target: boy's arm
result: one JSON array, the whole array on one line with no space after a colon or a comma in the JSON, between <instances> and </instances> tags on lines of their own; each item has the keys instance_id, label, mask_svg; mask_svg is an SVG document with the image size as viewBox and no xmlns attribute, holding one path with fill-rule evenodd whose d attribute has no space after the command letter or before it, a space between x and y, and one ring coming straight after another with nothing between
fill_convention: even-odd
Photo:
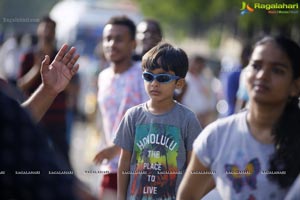
<instances>
[{"instance_id":1,"label":"boy's arm","mask_svg":"<svg viewBox=\"0 0 300 200\"><path fill-rule=\"evenodd\" d=\"M191 160L189 164L188 165L187 169L179 187L177 195L177 199L180 200L198 200L200 199L208 192L213 188L214 184L211 174L205 174L197 173L197 171L200 172L209 171L209 168L205 167L199 160L194 153L192 153Z\"/></svg>"},{"instance_id":2,"label":"boy's arm","mask_svg":"<svg viewBox=\"0 0 300 200\"><path fill-rule=\"evenodd\" d=\"M93 161L97 164L101 164L104 159L107 159L109 161L119 154L120 153L120 149L117 145L113 145L111 146L110 146L106 148L105 148L98 152L96 156L94 157Z\"/></svg>"},{"instance_id":3,"label":"boy's arm","mask_svg":"<svg viewBox=\"0 0 300 200\"><path fill-rule=\"evenodd\" d=\"M117 199L120 200L126 200L128 184L129 184L129 180L130 174L125 172L127 172L131 169L130 168L131 152L123 149L121 149L121 153L119 162L118 173L118 182L117 186L118 188L117 195Z\"/></svg>"}]
</instances>

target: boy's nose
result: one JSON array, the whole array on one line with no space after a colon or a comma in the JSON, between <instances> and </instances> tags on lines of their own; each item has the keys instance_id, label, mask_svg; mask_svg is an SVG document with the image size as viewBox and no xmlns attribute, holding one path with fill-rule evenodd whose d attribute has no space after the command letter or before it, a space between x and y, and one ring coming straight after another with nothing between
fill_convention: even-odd
<instances>
[{"instance_id":1,"label":"boy's nose","mask_svg":"<svg viewBox=\"0 0 300 200\"><path fill-rule=\"evenodd\" d=\"M155 78L151 83L151 85L159 85L160 84Z\"/></svg>"}]
</instances>

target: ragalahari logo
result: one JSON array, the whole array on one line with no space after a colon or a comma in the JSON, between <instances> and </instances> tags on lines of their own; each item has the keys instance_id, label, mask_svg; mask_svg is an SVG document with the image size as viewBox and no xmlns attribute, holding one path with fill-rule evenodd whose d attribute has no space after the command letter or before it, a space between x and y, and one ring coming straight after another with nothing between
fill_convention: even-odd
<instances>
[{"instance_id":1,"label":"ragalahari logo","mask_svg":"<svg viewBox=\"0 0 300 200\"><path fill-rule=\"evenodd\" d=\"M241 15L244 15L249 12L254 12L254 10L251 6L250 8L250 5L245 2L242 2L242 6L240 10L241 10Z\"/></svg>"}]
</instances>

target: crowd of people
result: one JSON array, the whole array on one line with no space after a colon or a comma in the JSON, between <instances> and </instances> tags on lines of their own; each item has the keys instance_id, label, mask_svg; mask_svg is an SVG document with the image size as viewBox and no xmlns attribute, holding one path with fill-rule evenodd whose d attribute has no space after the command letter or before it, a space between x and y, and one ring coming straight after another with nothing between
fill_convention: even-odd
<instances>
[{"instance_id":1,"label":"crowd of people","mask_svg":"<svg viewBox=\"0 0 300 200\"><path fill-rule=\"evenodd\" d=\"M70 157L70 138L79 90L78 60L80 55L76 54L76 48L64 44L58 51L55 42L55 23L49 16L42 18L37 27L37 42L26 50L8 51L5 45L0 50L0 86L1 116L0 175L1 196L5 199L99 199L103 200L148 199L203 199L211 191L215 191L220 199L297 199L300 195L300 162L297 156L300 152L300 110L299 105L300 83L300 46L290 38L280 36L265 36L252 46L247 44L242 50L240 65L217 78L206 63L206 58L199 54L189 55L182 49L165 41L160 23L152 19L145 19L137 25L127 16L114 16L104 25L101 37L101 50L105 64L98 76L97 95L97 103L100 116L96 122L101 124L101 147L94 157L93 162L99 166L106 160L105 169L99 188L99 192L95 197L75 175ZM227 104L226 113L218 113L217 105L220 100L225 100ZM13 60L13 73L6 72ZM222 84L221 89L217 90L215 84ZM16 53L14 59L12 52Z\"/></svg>"}]
</instances>

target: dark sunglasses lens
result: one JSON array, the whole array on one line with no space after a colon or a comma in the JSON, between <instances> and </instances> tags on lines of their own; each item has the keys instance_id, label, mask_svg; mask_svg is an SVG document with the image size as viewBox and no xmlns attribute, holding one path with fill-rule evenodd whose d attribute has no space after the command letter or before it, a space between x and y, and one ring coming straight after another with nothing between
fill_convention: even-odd
<instances>
[{"instance_id":1,"label":"dark sunglasses lens","mask_svg":"<svg viewBox=\"0 0 300 200\"><path fill-rule=\"evenodd\" d=\"M154 77L150 74L144 73L143 76L145 80L149 82L153 81Z\"/></svg>"},{"instance_id":2,"label":"dark sunglasses lens","mask_svg":"<svg viewBox=\"0 0 300 200\"><path fill-rule=\"evenodd\" d=\"M158 75L156 79L157 79L157 81L162 83L169 82L171 78L170 76L166 75Z\"/></svg>"}]
</instances>

